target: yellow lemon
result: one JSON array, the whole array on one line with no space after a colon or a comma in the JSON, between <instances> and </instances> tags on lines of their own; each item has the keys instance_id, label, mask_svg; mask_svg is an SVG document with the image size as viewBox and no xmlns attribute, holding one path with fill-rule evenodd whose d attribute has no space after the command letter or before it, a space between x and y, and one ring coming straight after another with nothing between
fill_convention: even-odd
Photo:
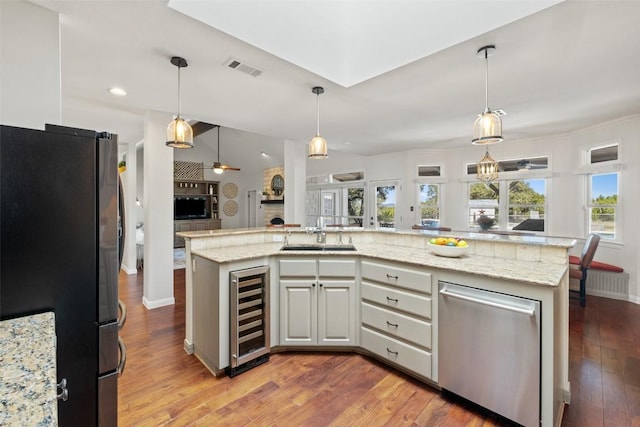
<instances>
[{"instance_id":1,"label":"yellow lemon","mask_svg":"<svg viewBox=\"0 0 640 427\"><path fill-rule=\"evenodd\" d=\"M458 240L457 246L460 247L467 247L468 245L466 241L462 240L460 240L459 242Z\"/></svg>"}]
</instances>

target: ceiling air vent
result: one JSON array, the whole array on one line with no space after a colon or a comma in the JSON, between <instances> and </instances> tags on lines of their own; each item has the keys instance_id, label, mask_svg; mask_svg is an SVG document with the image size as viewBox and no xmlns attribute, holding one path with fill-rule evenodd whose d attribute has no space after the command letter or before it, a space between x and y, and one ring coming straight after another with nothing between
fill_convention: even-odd
<instances>
[{"instance_id":1,"label":"ceiling air vent","mask_svg":"<svg viewBox=\"0 0 640 427\"><path fill-rule=\"evenodd\" d=\"M230 56L223 64L228 67L252 76L255 77L259 76L262 72L262 71L248 64L242 62Z\"/></svg>"}]
</instances>

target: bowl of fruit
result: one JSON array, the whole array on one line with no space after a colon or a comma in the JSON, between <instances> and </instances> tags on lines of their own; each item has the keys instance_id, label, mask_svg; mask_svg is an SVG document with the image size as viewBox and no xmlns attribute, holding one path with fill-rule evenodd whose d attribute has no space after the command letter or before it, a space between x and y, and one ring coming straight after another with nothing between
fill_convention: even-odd
<instances>
[{"instance_id":1,"label":"bowl of fruit","mask_svg":"<svg viewBox=\"0 0 640 427\"><path fill-rule=\"evenodd\" d=\"M454 237L439 237L433 238L428 242L428 249L436 255L447 257L459 257L466 253L469 248L467 242L462 239Z\"/></svg>"}]
</instances>

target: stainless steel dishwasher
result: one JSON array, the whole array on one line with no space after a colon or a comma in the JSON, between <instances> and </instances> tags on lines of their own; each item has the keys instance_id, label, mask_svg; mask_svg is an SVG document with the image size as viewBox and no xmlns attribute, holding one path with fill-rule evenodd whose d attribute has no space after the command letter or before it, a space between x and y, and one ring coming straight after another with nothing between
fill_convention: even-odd
<instances>
[{"instance_id":1,"label":"stainless steel dishwasher","mask_svg":"<svg viewBox=\"0 0 640 427\"><path fill-rule=\"evenodd\" d=\"M539 301L522 298L451 283L439 281L438 329L439 333L439 386L524 426L540 426L540 367L541 359L540 314L541 307Z\"/></svg>"}]
</instances>

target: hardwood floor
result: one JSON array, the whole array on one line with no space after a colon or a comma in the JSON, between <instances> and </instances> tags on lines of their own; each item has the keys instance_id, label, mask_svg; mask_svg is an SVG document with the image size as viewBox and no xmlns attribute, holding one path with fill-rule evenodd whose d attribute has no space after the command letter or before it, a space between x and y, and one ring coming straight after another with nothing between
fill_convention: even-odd
<instances>
[{"instance_id":1,"label":"hardwood floor","mask_svg":"<svg viewBox=\"0 0 640 427\"><path fill-rule=\"evenodd\" d=\"M127 426L443 426L493 426L510 424L474 406L442 393L374 360L361 355L332 353L290 353L272 354L269 362L233 378L212 376L194 356L187 355L182 348L184 336L184 270L174 270L175 305L147 311L142 305L142 272L135 276L120 275L120 298L127 304L128 318L121 334L127 346L126 370L119 380L119 426ZM588 296L587 308L582 308L573 300L570 305L570 370L573 398L572 404L566 408L562 426L640 426L640 305Z\"/></svg>"}]
</instances>

